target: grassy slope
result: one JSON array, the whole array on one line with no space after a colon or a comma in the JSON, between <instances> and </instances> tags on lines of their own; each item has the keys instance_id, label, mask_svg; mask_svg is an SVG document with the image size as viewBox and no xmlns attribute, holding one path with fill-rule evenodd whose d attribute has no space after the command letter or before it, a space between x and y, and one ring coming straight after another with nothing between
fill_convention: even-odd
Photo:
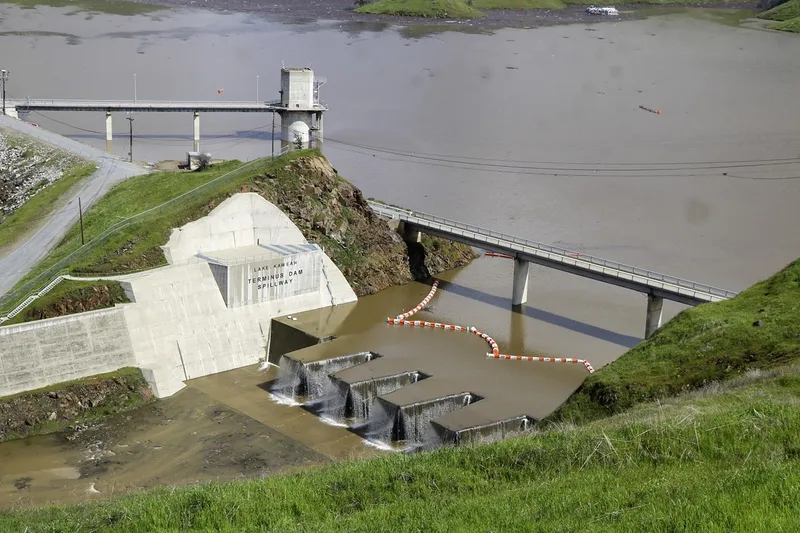
<instances>
[{"instance_id":1,"label":"grassy slope","mask_svg":"<svg viewBox=\"0 0 800 533\"><path fill-rule=\"evenodd\" d=\"M581 386L551 418L576 420L591 419L622 411L637 403L669 396L683 390L694 389L713 381L729 378L747 369L766 368L787 363L800 358L800 259L768 279L754 285L731 300L703 305L683 311L663 327L650 339L640 344L614 362L589 376ZM759 327L753 326L758 320L763 324Z\"/></svg>"},{"instance_id":2,"label":"grassy slope","mask_svg":"<svg viewBox=\"0 0 800 533\"><path fill-rule=\"evenodd\" d=\"M119 283L114 281L82 281L64 280L48 293L36 300L21 313L3 324L5 326L53 317L112 307L116 303L130 302Z\"/></svg>"},{"instance_id":3,"label":"grassy slope","mask_svg":"<svg viewBox=\"0 0 800 533\"><path fill-rule=\"evenodd\" d=\"M662 404L649 406L580 427L565 426L535 436L482 447L449 449L419 455L397 455L365 462L342 463L282 477L180 489L164 489L126 497L107 503L0 514L0 530L39 532L72 531L117 532L194 531L246 532L253 531L387 531L630 531L794 531L800 523L800 376L795 368L784 375L752 377L713 394L697 394Z\"/></svg>"},{"instance_id":4,"label":"grassy slope","mask_svg":"<svg viewBox=\"0 0 800 533\"><path fill-rule=\"evenodd\" d=\"M236 161L216 165L204 172L166 172L134 177L116 186L84 215L84 226L87 245L81 249L79 227L73 226L58 246L47 255L17 286L3 301L2 312L7 312L33 290L39 289L65 269L74 274L101 275L127 273L165 265L166 261L160 246L166 243L172 229L204 216L230 195L245 190L256 191L285 210L309 195L307 177L299 176L291 165L301 162L300 158L317 155L316 151L296 151L276 160L263 159L244 165ZM302 221L293 219L312 242L320 242L351 283L358 295L374 292L371 282L379 289L392 284L410 281L410 273L402 265L405 249L392 255L378 240L382 236L392 244L387 228L386 235L355 235L361 241L342 246ZM357 224L353 212L346 207L348 200L339 198L330 215L337 215L350 222L345 238L352 237ZM473 257L469 247L448 243L438 253L443 259L449 255L445 252L461 253L461 263L444 264L445 269L463 264ZM96 238L111 226L139 213L144 213L101 240ZM325 206L320 201L313 199L298 208L323 213ZM353 187L337 175L338 191L344 193ZM337 192L319 191L329 201L333 201ZM296 218L304 213L287 213ZM179 196L198 187L203 189ZM370 253L364 252L362 246L369 248ZM167 205L154 209L168 201Z\"/></svg>"},{"instance_id":5,"label":"grassy slope","mask_svg":"<svg viewBox=\"0 0 800 533\"><path fill-rule=\"evenodd\" d=\"M561 9L566 6L561 0L473 0L473 6L477 9L507 9L518 10L541 9Z\"/></svg>"},{"instance_id":6,"label":"grassy slope","mask_svg":"<svg viewBox=\"0 0 800 533\"><path fill-rule=\"evenodd\" d=\"M787 21L800 16L800 0L789 0L789 1L772 9L759 14L758 17L763 19L777 21Z\"/></svg>"},{"instance_id":7,"label":"grassy slope","mask_svg":"<svg viewBox=\"0 0 800 533\"><path fill-rule=\"evenodd\" d=\"M764 12L758 15L759 18L779 22L769 27L772 29L791 32L800 33L800 0L791 0L770 10Z\"/></svg>"},{"instance_id":8,"label":"grassy slope","mask_svg":"<svg viewBox=\"0 0 800 533\"><path fill-rule=\"evenodd\" d=\"M356 12L381 15L411 16L433 18L472 18L483 17L482 13L469 6L462 0L381 0L356 8Z\"/></svg>"},{"instance_id":9,"label":"grassy slope","mask_svg":"<svg viewBox=\"0 0 800 533\"><path fill-rule=\"evenodd\" d=\"M213 167L205 172L186 173L174 172L155 173L141 176L126 181L114 187L84 215L84 230L87 243L102 233L106 228L123 219L152 208L238 168L243 164L234 160ZM24 283L65 257L79 248L81 240L79 226L73 226L63 239L20 283ZM170 221L163 219L155 221L147 219L148 231L138 231L143 224L139 222L133 222L125 232L134 235L138 233L149 235L152 241L137 241L137 245L152 248L167 241L162 235L168 235L169 229L176 226L163 226ZM164 263L163 254L158 258L142 257L141 268L147 268ZM90 254L76 265L79 269L80 265L90 264L106 253L104 249L95 254ZM119 256L109 259L106 272L95 269L98 273L113 273L115 264L123 260ZM226 183L213 187L211 192L226 189L230 182L221 179ZM184 209L190 209L194 204L184 205ZM157 222L163 225L158 227L152 225Z\"/></svg>"}]
</instances>

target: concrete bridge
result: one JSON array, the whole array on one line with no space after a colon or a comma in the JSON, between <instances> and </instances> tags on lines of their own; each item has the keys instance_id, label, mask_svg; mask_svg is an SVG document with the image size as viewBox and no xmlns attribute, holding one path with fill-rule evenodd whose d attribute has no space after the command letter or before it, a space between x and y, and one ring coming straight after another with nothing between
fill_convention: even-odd
<instances>
[{"instance_id":1,"label":"concrete bridge","mask_svg":"<svg viewBox=\"0 0 800 533\"><path fill-rule=\"evenodd\" d=\"M371 208L380 216L396 224L398 230L408 241L419 242L422 233L462 243L482 249L513 256L514 262L512 305L526 304L528 282L529 264L533 263L647 294L645 338L651 337L661 324L663 301L665 299L692 306L704 303L724 300L736 296L734 292L620 263L583 254L447 219L441 217L403 209L376 202L369 202Z\"/></svg>"}]
</instances>

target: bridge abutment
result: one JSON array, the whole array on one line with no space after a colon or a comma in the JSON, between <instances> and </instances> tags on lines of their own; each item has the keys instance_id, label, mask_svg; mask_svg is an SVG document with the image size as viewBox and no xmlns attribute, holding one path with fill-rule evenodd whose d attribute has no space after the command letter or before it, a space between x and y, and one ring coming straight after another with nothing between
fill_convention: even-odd
<instances>
[{"instance_id":1,"label":"bridge abutment","mask_svg":"<svg viewBox=\"0 0 800 533\"><path fill-rule=\"evenodd\" d=\"M528 289L529 271L530 263L526 261L515 258L514 261L513 286L512 299L512 305L516 306L527 303L528 295Z\"/></svg>"},{"instance_id":2,"label":"bridge abutment","mask_svg":"<svg viewBox=\"0 0 800 533\"><path fill-rule=\"evenodd\" d=\"M661 325L662 318L663 298L649 294L647 296L647 309L645 331L645 339L649 339L657 330Z\"/></svg>"}]
</instances>

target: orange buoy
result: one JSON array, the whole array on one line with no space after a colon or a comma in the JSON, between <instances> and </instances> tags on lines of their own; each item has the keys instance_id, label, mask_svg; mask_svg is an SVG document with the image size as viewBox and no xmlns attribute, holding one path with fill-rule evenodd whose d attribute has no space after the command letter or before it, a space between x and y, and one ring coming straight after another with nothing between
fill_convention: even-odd
<instances>
[{"instance_id":1,"label":"orange buoy","mask_svg":"<svg viewBox=\"0 0 800 533\"><path fill-rule=\"evenodd\" d=\"M222 94L223 90L224 89L218 89L218 94Z\"/></svg>"}]
</instances>

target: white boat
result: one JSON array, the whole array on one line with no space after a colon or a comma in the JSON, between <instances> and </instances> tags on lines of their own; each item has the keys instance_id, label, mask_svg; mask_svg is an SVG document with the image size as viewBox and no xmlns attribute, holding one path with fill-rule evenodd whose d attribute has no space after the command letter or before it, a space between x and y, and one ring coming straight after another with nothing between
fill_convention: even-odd
<instances>
[{"instance_id":1,"label":"white boat","mask_svg":"<svg viewBox=\"0 0 800 533\"><path fill-rule=\"evenodd\" d=\"M587 13L593 15L619 16L619 11L615 7L611 6L602 7L594 6L589 6L586 10Z\"/></svg>"}]
</instances>

